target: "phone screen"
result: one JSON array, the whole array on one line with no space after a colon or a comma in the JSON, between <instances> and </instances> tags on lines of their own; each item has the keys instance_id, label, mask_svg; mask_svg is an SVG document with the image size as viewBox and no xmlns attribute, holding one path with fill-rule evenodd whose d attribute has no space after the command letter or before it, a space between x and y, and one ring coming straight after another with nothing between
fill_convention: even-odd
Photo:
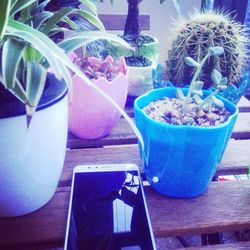
<instances>
[{"instance_id":1,"label":"phone screen","mask_svg":"<svg viewBox=\"0 0 250 250\"><path fill-rule=\"evenodd\" d=\"M68 232L67 250L100 249L100 250L109 249L135 250L140 249L154 249L154 246L146 211L144 204L141 187L139 180L138 171L130 170L129 171L101 172L93 172L75 173L74 186L72 200L72 205L70 217L70 222Z\"/></svg>"}]
</instances>

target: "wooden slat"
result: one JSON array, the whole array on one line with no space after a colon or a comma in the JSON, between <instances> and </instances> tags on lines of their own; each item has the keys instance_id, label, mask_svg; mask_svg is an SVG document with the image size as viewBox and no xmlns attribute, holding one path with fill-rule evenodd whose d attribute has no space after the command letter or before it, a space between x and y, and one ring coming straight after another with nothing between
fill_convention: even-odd
<instances>
[{"instance_id":1,"label":"wooden slat","mask_svg":"<svg viewBox=\"0 0 250 250\"><path fill-rule=\"evenodd\" d=\"M236 122L233 132L231 137L235 139L250 139L250 113L239 113L239 115Z\"/></svg>"},{"instance_id":2,"label":"wooden slat","mask_svg":"<svg viewBox=\"0 0 250 250\"><path fill-rule=\"evenodd\" d=\"M111 134L103 138L96 140L90 140L82 139L78 138L70 133L69 133L68 137L68 141L67 148L71 148L98 147L108 145L133 144L137 142L135 135L125 119L122 117L113 129ZM237 120L232 134L232 138L237 139L250 139L250 113L240 113Z\"/></svg>"},{"instance_id":3,"label":"wooden slat","mask_svg":"<svg viewBox=\"0 0 250 250\"><path fill-rule=\"evenodd\" d=\"M237 106L238 106L240 112L250 112L250 102L247 98L243 97L242 97L239 102Z\"/></svg>"},{"instance_id":4,"label":"wooden slat","mask_svg":"<svg viewBox=\"0 0 250 250\"><path fill-rule=\"evenodd\" d=\"M232 231L237 230L250 229L250 222L248 214L250 213L250 181L243 181L239 182L213 182L205 193L200 197L193 199L174 199L165 197L158 194L149 187L145 187L146 197L153 228L156 237L158 238L175 235L185 235L192 234L209 233L221 231ZM45 244L50 245L62 245L65 233L67 212L70 187L59 188L51 201L45 206L39 210L29 215L16 218L4 219L0 219L0 246L4 249L6 245L32 244L41 246Z\"/></svg>"},{"instance_id":5,"label":"wooden slat","mask_svg":"<svg viewBox=\"0 0 250 250\"><path fill-rule=\"evenodd\" d=\"M69 192L70 188L69 187L65 188L58 188L56 193L49 203L39 210L28 215L23 216L14 218L0 218L0 249L9 249L2 246L9 245L14 245L14 249L17 248L16 244L23 244L27 247L31 245L35 246L36 245L40 247L48 245L52 246L52 247L56 245L59 246L63 244L63 239L65 234L69 197Z\"/></svg>"},{"instance_id":6,"label":"wooden slat","mask_svg":"<svg viewBox=\"0 0 250 250\"><path fill-rule=\"evenodd\" d=\"M236 242L238 243L222 244L206 246L189 247L185 248L176 248L179 250L221 250L249 250L250 248L250 242ZM161 250L160 248L157 250Z\"/></svg>"},{"instance_id":7,"label":"wooden slat","mask_svg":"<svg viewBox=\"0 0 250 250\"><path fill-rule=\"evenodd\" d=\"M150 212L151 220L153 224L153 228L157 236L158 237L207 233L226 231L232 231L246 229L250 229L250 221L248 215L250 211L250 201L249 197L250 183L249 181L243 181L241 182L213 182L205 193L201 196L195 199L173 199L161 196L149 188L146 193L147 195L147 200Z\"/></svg>"},{"instance_id":8,"label":"wooden slat","mask_svg":"<svg viewBox=\"0 0 250 250\"><path fill-rule=\"evenodd\" d=\"M111 134L102 138L94 140L88 140L79 138L75 136L71 133L68 134L67 147L70 148L81 148L98 147L110 145L134 144L137 143L137 139L135 135L125 119L121 118L112 131Z\"/></svg>"},{"instance_id":9,"label":"wooden slat","mask_svg":"<svg viewBox=\"0 0 250 250\"><path fill-rule=\"evenodd\" d=\"M126 21L127 15L117 14L100 14L99 17L102 22L107 30L124 30L125 25ZM140 27L141 30L150 30L150 15L140 15L139 19Z\"/></svg>"},{"instance_id":10,"label":"wooden slat","mask_svg":"<svg viewBox=\"0 0 250 250\"><path fill-rule=\"evenodd\" d=\"M99 164L120 163L134 163L140 167L141 173L143 171L139 154L138 145L122 145L124 146L106 147L102 148L84 149L80 149L68 150L66 156L64 169L60 184L63 186L70 185L73 169L76 165L83 164ZM245 174L248 172L248 166L250 162L250 153L249 155L250 141L248 140L235 140L231 139L226 149L221 163L217 171L216 175L222 175Z\"/></svg>"}]
</instances>

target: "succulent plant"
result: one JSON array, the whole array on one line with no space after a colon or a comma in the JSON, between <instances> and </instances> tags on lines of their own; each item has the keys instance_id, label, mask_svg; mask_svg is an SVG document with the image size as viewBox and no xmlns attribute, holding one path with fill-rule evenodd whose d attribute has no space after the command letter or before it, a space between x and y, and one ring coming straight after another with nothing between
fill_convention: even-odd
<instances>
[{"instance_id":1,"label":"succulent plant","mask_svg":"<svg viewBox=\"0 0 250 250\"><path fill-rule=\"evenodd\" d=\"M213 56L221 56L224 52L224 48L217 46L208 48L207 54L202 59L200 63L190 57L185 57L184 61L186 65L192 68L195 68L194 75L191 81L186 96L181 88L177 88L176 93L176 98L170 98L166 97L160 100L153 101L147 106L144 109L147 115L153 119L171 124L180 125L205 126L215 126L225 122L231 113L224 108L224 104L220 99L216 97L216 94L227 89L227 78L222 76L222 75L218 70L214 69L212 71L210 80L215 86L214 91L210 92L203 98L204 93L202 89L204 84L204 81L199 80L199 76L205 63Z\"/></svg>"},{"instance_id":2,"label":"succulent plant","mask_svg":"<svg viewBox=\"0 0 250 250\"><path fill-rule=\"evenodd\" d=\"M122 57L119 61L115 61L111 56L107 56L104 60L101 60L95 57L78 57L76 56L73 60L75 64L79 67L90 80L96 80L101 77L105 78L109 81L111 81L120 73L118 72L122 72L121 63Z\"/></svg>"},{"instance_id":3,"label":"succulent plant","mask_svg":"<svg viewBox=\"0 0 250 250\"><path fill-rule=\"evenodd\" d=\"M194 75L192 79L186 97L180 88L177 90L176 94L177 98L183 100L184 104L182 110L182 116L185 116L190 99L192 98L194 102L199 106L197 112L199 112L203 109L209 108L213 103L217 106L222 108L224 105L222 101L215 97L218 92L223 91L227 88L227 83L228 81L226 77L222 77L222 75L216 68L212 69L210 81L216 86L214 91L208 95L205 99L202 99L203 93L202 89L204 85L204 81L198 80L203 67L208 60L213 56L218 56L218 57L224 53L224 49L218 46L216 47L212 47L208 48L208 52L207 53L200 63L196 61L190 57L185 57L184 62L189 66L196 69Z\"/></svg>"},{"instance_id":4,"label":"succulent plant","mask_svg":"<svg viewBox=\"0 0 250 250\"><path fill-rule=\"evenodd\" d=\"M196 13L187 21L183 19L181 21L177 22L174 28L176 35L171 48L168 54L166 65L165 79L171 81L176 86L185 86L190 82L194 74L193 69L187 66L184 61L185 57L189 56L199 63L207 53L209 47L220 46L225 50L220 61L216 55L210 57L210 59L205 64L201 73L200 78L204 83L204 88L206 89L211 87L210 76L214 68L219 71L228 79L228 85L236 84L239 82L242 70L246 62L247 53L246 48L246 44L248 39L245 34L244 29L241 25L230 18L230 16L221 12L209 12L205 13Z\"/></svg>"}]
</instances>

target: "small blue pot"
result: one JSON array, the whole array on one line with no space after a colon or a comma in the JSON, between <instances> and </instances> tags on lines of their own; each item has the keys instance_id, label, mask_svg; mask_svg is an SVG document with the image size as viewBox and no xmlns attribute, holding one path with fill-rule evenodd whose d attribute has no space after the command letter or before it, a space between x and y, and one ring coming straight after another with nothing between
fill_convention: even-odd
<instances>
[{"instance_id":1,"label":"small blue pot","mask_svg":"<svg viewBox=\"0 0 250 250\"><path fill-rule=\"evenodd\" d=\"M211 127L197 127L185 125L171 125L162 123L149 118L142 109L152 101L166 97L175 97L176 88L160 88L152 91L136 99L134 105L136 125L141 133L144 141L145 146L144 151L140 150L146 177L153 188L160 193L171 197L184 198L191 198L201 195L207 188L220 162L234 126L238 113L238 109L234 104L223 98L216 96L224 102L225 108L232 114L224 124ZM187 89L183 89L184 93L187 92Z\"/></svg>"}]
</instances>

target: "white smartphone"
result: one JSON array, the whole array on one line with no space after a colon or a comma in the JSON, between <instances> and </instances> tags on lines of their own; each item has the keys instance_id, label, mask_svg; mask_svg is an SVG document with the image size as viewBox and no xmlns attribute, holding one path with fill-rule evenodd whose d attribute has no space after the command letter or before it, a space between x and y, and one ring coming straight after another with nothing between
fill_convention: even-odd
<instances>
[{"instance_id":1,"label":"white smartphone","mask_svg":"<svg viewBox=\"0 0 250 250\"><path fill-rule=\"evenodd\" d=\"M108 165L81 165L74 168L67 223L64 250L119 250L136 250L143 249L147 250L156 249L154 238L142 184L139 171L137 166L133 164L110 164Z\"/></svg>"}]
</instances>

